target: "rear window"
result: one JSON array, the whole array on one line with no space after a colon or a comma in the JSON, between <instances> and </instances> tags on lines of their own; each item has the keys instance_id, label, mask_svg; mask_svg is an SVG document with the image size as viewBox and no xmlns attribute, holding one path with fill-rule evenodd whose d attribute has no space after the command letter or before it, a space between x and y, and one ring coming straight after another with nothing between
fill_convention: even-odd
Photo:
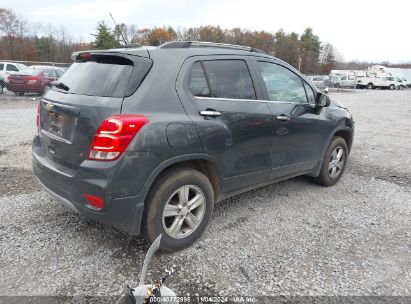
<instances>
[{"instance_id":1,"label":"rear window","mask_svg":"<svg viewBox=\"0 0 411 304\"><path fill-rule=\"evenodd\" d=\"M140 74L144 73L145 76L151 66L151 64L148 68L144 65L143 70L133 67L133 62L129 59L117 56L109 56L93 55L93 59L86 61L78 61L72 64L59 80L69 87L68 93L83 95L99 96L104 97L124 97L130 95L129 83L136 87L130 92L132 93L137 89L144 77L139 76L140 81L130 81L133 74L133 69Z\"/></svg>"},{"instance_id":2,"label":"rear window","mask_svg":"<svg viewBox=\"0 0 411 304\"><path fill-rule=\"evenodd\" d=\"M41 70L31 69L28 68L28 69L23 70L16 73L15 75L20 75L35 76L42 72Z\"/></svg>"}]
</instances>

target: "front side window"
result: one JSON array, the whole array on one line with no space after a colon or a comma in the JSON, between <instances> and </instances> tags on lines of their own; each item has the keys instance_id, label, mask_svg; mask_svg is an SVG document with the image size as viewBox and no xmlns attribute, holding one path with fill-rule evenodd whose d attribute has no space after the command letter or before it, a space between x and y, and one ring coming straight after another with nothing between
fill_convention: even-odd
<instances>
[{"instance_id":1,"label":"front side window","mask_svg":"<svg viewBox=\"0 0 411 304\"><path fill-rule=\"evenodd\" d=\"M315 94L311 87L304 81L303 82L307 95L308 102L311 104L315 104Z\"/></svg>"},{"instance_id":2,"label":"front side window","mask_svg":"<svg viewBox=\"0 0 411 304\"><path fill-rule=\"evenodd\" d=\"M4 64L0 63L0 70L1 72L4 68Z\"/></svg>"},{"instance_id":3,"label":"front side window","mask_svg":"<svg viewBox=\"0 0 411 304\"><path fill-rule=\"evenodd\" d=\"M15 66L10 64L9 64L7 64L6 69L8 71L14 71L16 72L20 70Z\"/></svg>"},{"instance_id":4,"label":"front side window","mask_svg":"<svg viewBox=\"0 0 411 304\"><path fill-rule=\"evenodd\" d=\"M212 61L204 61L203 64L209 81L211 97L233 99L256 99L256 95L251 76L246 63L244 60L214 60Z\"/></svg>"},{"instance_id":5,"label":"front side window","mask_svg":"<svg viewBox=\"0 0 411 304\"><path fill-rule=\"evenodd\" d=\"M277 64L267 62L259 61L258 64L259 69L267 90L269 98L269 100L274 101L284 102L301 103L308 103L307 98L303 84L303 83L300 77L284 67Z\"/></svg>"}]
</instances>

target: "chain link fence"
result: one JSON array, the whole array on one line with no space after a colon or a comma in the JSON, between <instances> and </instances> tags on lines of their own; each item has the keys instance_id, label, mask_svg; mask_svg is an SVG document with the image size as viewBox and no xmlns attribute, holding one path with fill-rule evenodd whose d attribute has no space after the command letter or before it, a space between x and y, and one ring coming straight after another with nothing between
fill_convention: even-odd
<instances>
[{"instance_id":1,"label":"chain link fence","mask_svg":"<svg viewBox=\"0 0 411 304\"><path fill-rule=\"evenodd\" d=\"M71 63L48 62L28 61L18 61L0 60L0 101L6 101L20 97L34 97L43 95L50 87L52 82L57 80L61 77L71 64Z\"/></svg>"}]
</instances>

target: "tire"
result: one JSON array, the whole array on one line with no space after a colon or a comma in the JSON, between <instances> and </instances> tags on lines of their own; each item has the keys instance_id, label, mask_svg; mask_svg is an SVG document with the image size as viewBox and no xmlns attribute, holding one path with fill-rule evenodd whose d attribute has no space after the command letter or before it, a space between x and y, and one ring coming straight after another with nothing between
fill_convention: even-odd
<instances>
[{"instance_id":1,"label":"tire","mask_svg":"<svg viewBox=\"0 0 411 304\"><path fill-rule=\"evenodd\" d=\"M389 87L390 90L394 90L395 89L395 85L393 84L392 83Z\"/></svg>"},{"instance_id":2,"label":"tire","mask_svg":"<svg viewBox=\"0 0 411 304\"><path fill-rule=\"evenodd\" d=\"M162 237L160 247L163 251L177 251L186 248L195 242L201 235L207 226L212 214L214 206L214 192L211 184L209 180L205 175L198 171L190 168L178 168L169 170L158 179L151 188L147 198L142 223L142 233L145 239L151 243L162 233ZM198 206L193 209L189 209L190 202L200 202L202 198L203 204ZM164 217L164 213L167 204L170 215ZM192 219L196 219L199 222L196 224ZM188 190L188 195L184 195L185 191ZM174 230L173 227L181 227ZM186 197L186 200L179 197Z\"/></svg>"},{"instance_id":3,"label":"tire","mask_svg":"<svg viewBox=\"0 0 411 304\"><path fill-rule=\"evenodd\" d=\"M347 161L348 155L348 150L346 141L341 137L335 136L332 140L328 147L323 160L321 170L319 175L313 179L314 181L323 186L330 186L336 184L344 173ZM332 174L333 170L329 167L334 160L334 162L337 175ZM335 160L338 155L339 151L344 151L341 157L341 161L337 162Z\"/></svg>"},{"instance_id":4,"label":"tire","mask_svg":"<svg viewBox=\"0 0 411 304\"><path fill-rule=\"evenodd\" d=\"M366 87L368 89L373 89L374 87L372 83L368 83Z\"/></svg>"},{"instance_id":5,"label":"tire","mask_svg":"<svg viewBox=\"0 0 411 304\"><path fill-rule=\"evenodd\" d=\"M398 88L398 90L403 90L404 88L401 84Z\"/></svg>"},{"instance_id":6,"label":"tire","mask_svg":"<svg viewBox=\"0 0 411 304\"><path fill-rule=\"evenodd\" d=\"M26 93L24 92L17 92L16 94L19 96L22 96Z\"/></svg>"}]
</instances>

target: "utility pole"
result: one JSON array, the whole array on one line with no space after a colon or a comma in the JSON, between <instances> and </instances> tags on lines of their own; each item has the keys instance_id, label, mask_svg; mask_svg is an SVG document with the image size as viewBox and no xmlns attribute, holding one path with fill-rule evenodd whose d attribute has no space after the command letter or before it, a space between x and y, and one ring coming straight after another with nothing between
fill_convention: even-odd
<instances>
[{"instance_id":1,"label":"utility pole","mask_svg":"<svg viewBox=\"0 0 411 304\"><path fill-rule=\"evenodd\" d=\"M301 67L302 59L301 52L305 51L304 50L304 48L302 49L299 48L298 50L299 60L298 69L301 73Z\"/></svg>"}]
</instances>

